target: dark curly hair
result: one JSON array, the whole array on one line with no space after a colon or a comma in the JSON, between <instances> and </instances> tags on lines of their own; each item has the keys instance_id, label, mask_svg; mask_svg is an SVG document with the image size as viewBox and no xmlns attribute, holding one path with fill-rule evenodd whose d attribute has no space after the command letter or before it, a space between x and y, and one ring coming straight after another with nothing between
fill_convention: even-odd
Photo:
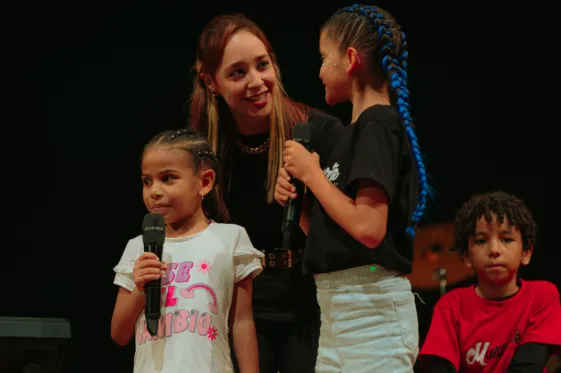
<instances>
[{"instance_id":1,"label":"dark curly hair","mask_svg":"<svg viewBox=\"0 0 561 373\"><path fill-rule=\"evenodd\" d=\"M455 233L453 250L457 250L462 254L467 250L469 238L474 236L477 220L479 220L483 215L488 223L492 220L492 214L496 215L498 222L502 224L505 218L510 226L516 226L521 234L523 245L523 250L527 250L535 246L537 231L537 226L530 211L526 206L523 200L511 194L506 193L502 191L495 191L495 192L473 195L471 199L465 202L460 209L455 219Z\"/></svg>"}]
</instances>

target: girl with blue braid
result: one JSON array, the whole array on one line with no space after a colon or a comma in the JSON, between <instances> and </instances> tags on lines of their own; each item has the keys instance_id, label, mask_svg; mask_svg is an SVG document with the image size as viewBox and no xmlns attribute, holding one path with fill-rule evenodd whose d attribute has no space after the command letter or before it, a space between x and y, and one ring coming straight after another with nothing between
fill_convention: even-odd
<instances>
[{"instance_id":1,"label":"girl with blue braid","mask_svg":"<svg viewBox=\"0 0 561 373\"><path fill-rule=\"evenodd\" d=\"M311 210L302 214L300 223L308 238L303 263L304 272L313 274L317 287L317 298L322 311L319 350L316 366L316 373L412 372L418 353L418 323L414 297L407 276L412 270L414 231L425 209L428 190L426 174L410 114L409 93L407 87L407 47L404 33L391 15L378 7L356 5L338 10L321 29L320 48L323 60L319 75L325 87L327 104L332 105L346 101L352 102L352 123L347 126L324 168L320 168L318 154L310 153L296 141L287 141L284 150L284 166L279 172L275 194L276 200L282 204L296 195L290 180L295 177L304 183L309 191Z\"/></svg>"}]
</instances>

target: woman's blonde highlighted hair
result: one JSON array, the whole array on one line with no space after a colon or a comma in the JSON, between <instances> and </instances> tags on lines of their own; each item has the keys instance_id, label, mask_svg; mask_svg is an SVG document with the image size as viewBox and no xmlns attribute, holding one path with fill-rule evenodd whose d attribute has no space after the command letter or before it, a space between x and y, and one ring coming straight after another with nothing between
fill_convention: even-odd
<instances>
[{"instance_id":1,"label":"woman's blonde highlighted hair","mask_svg":"<svg viewBox=\"0 0 561 373\"><path fill-rule=\"evenodd\" d=\"M276 57L269 42L264 33L254 22L240 14L215 16L205 27L200 37L198 46L195 67L196 73L190 104L190 127L200 131L206 134L214 152L218 155L221 165L218 173L219 183L223 188L228 189L230 175L228 171L229 165L228 159L230 147L235 146L235 123L229 107L221 97L213 95L202 77L203 73L214 77L221 60L226 44L235 33L241 30L249 31L260 39L265 46L276 74L276 85L272 92L272 108L270 116L268 167L266 185L268 203L273 202L274 190L277 176L282 164L284 142L291 137L291 131L296 123L308 121L309 108L288 98L282 84L280 71ZM220 194L222 198L230 191L224 190Z\"/></svg>"}]
</instances>

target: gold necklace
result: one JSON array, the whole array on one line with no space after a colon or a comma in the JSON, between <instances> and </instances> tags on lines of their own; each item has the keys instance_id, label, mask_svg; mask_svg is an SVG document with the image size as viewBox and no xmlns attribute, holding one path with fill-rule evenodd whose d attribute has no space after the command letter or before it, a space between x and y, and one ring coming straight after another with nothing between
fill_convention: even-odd
<instances>
[{"instance_id":1,"label":"gold necklace","mask_svg":"<svg viewBox=\"0 0 561 373\"><path fill-rule=\"evenodd\" d=\"M237 137L235 139L238 146L244 153L251 154L257 154L261 153L267 149L268 149L269 145L269 138L266 139L264 143L257 147L250 147L246 145Z\"/></svg>"}]
</instances>

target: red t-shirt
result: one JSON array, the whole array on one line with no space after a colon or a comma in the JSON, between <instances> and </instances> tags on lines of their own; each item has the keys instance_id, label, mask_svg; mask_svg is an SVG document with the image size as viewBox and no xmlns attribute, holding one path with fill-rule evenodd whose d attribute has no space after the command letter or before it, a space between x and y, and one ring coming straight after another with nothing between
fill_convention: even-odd
<instances>
[{"instance_id":1,"label":"red t-shirt","mask_svg":"<svg viewBox=\"0 0 561 373\"><path fill-rule=\"evenodd\" d=\"M424 355L433 355L441 357L451 362L459 373L505 372L517 347L523 344L533 342L557 346L556 353L561 353L561 309L559 293L555 285L545 281L520 281L520 290L513 297L500 301L489 301L477 295L474 286L452 290L440 299L435 307L430 328L418 358L422 361Z\"/></svg>"}]
</instances>

